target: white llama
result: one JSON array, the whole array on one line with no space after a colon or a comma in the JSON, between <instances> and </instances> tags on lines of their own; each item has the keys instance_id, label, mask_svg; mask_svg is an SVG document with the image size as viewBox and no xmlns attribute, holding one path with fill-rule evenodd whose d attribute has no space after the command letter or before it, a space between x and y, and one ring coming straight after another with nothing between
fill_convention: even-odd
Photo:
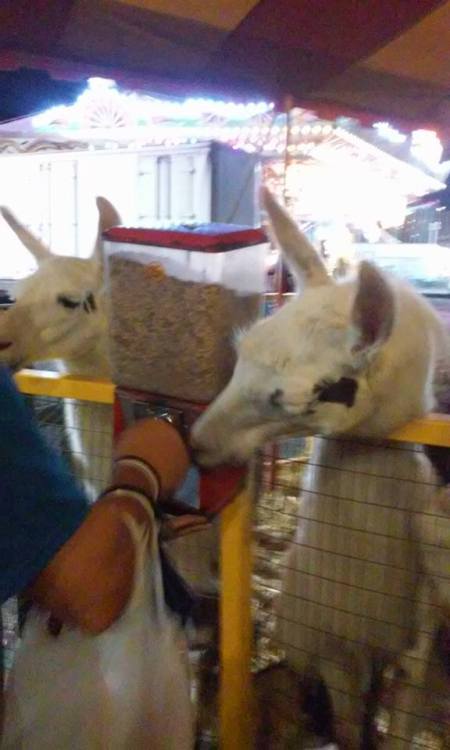
<instances>
[{"instance_id":1,"label":"white llama","mask_svg":"<svg viewBox=\"0 0 450 750\"><path fill-rule=\"evenodd\" d=\"M6 207L0 209L5 220L38 263L37 271L18 284L16 303L0 315L0 361L16 369L38 362L56 360L63 372L87 378L110 379L110 373L107 336L107 319L101 257L101 233L121 221L115 208L104 198L98 197L97 204L99 215L98 234L93 253L89 259L58 256L29 231ZM64 402L64 420L72 457L77 472L91 497L106 483L109 473L109 457L111 452L112 426L111 407L68 401Z\"/></svg>"},{"instance_id":2,"label":"white llama","mask_svg":"<svg viewBox=\"0 0 450 750\"><path fill-rule=\"evenodd\" d=\"M447 341L441 323L429 305L408 284L385 276L371 264L362 262L355 279L336 283L329 278L319 255L267 190L263 198L276 237L304 291L270 318L256 323L239 341L237 366L229 384L193 427L192 443L203 465L248 460L255 450L271 440L287 435L316 435L314 454L302 482L297 534L290 554L279 605L280 636L292 665L304 674L320 676L327 686L333 702L340 740L355 748L364 741L365 694L376 670L391 665L403 670L402 685L391 708L386 747L411 748L412 737L421 732L424 743L430 728L438 732L436 685L444 681L434 654L434 637L443 619L441 607L450 605L450 518L446 502L436 494L437 478L422 451L384 440L397 427L428 412L433 404L433 381L441 356L446 359Z\"/></svg>"}]
</instances>

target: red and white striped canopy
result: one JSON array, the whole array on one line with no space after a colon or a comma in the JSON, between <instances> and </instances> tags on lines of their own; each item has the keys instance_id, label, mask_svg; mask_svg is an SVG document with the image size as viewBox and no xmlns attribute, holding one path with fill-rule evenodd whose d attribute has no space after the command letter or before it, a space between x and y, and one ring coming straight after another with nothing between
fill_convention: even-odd
<instances>
[{"instance_id":1,"label":"red and white striped canopy","mask_svg":"<svg viewBox=\"0 0 450 750\"><path fill-rule=\"evenodd\" d=\"M450 3L437 0L31 0L2 0L0 7L0 70L13 70L22 67L49 71L54 79L74 80L101 74L134 86L167 92L230 94L269 98L281 105L289 99L302 106L311 105L325 116L340 113L354 114L366 121L383 118L439 128L442 136L450 134Z\"/></svg>"}]
</instances>

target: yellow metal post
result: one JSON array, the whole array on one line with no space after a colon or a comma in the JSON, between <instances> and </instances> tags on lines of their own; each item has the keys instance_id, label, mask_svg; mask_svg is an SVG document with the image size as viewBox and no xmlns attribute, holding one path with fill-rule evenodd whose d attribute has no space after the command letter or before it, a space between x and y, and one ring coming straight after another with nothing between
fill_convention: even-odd
<instances>
[{"instance_id":1,"label":"yellow metal post","mask_svg":"<svg viewBox=\"0 0 450 750\"><path fill-rule=\"evenodd\" d=\"M253 711L251 665L252 642L251 600L252 542L252 494L249 487L238 495L234 501L221 513L221 603L220 644L221 650L219 707L220 727L220 750L250 750L253 746Z\"/></svg>"}]
</instances>

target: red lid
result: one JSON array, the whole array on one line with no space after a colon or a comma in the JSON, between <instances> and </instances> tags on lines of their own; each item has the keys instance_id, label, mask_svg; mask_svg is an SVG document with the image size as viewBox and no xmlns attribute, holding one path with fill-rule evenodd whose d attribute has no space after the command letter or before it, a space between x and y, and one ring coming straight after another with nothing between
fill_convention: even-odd
<instances>
[{"instance_id":1,"label":"red lid","mask_svg":"<svg viewBox=\"0 0 450 750\"><path fill-rule=\"evenodd\" d=\"M191 229L186 227L167 230L125 227L117 227L107 230L103 235L104 239L111 242L135 244L186 250L193 250L201 252L223 252L243 247L261 244L267 241L266 233L260 228L239 227L235 225L213 224L205 224Z\"/></svg>"}]
</instances>

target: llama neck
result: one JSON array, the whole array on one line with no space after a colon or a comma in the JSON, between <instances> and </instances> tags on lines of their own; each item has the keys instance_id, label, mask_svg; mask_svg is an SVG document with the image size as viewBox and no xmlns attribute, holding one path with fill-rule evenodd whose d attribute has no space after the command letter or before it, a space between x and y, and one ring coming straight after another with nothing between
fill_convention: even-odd
<instances>
[{"instance_id":1,"label":"llama neck","mask_svg":"<svg viewBox=\"0 0 450 750\"><path fill-rule=\"evenodd\" d=\"M99 341L95 347L86 351L83 355L79 355L74 359L61 360L60 365L60 369L65 373L85 378L90 378L110 380L112 374L110 361L106 345Z\"/></svg>"},{"instance_id":2,"label":"llama neck","mask_svg":"<svg viewBox=\"0 0 450 750\"><path fill-rule=\"evenodd\" d=\"M371 505L378 494L380 504L386 507L401 507L412 510L414 508L413 499L416 492L417 509L420 507L426 493L439 484L438 477L431 463L420 446L409 446L384 439L365 439L349 436L343 436L336 438L314 438L311 461L313 469L310 479L310 487L314 492L314 499L319 493L337 500L342 497L345 505L352 496L360 503L369 502ZM394 480L400 480L397 492L391 492Z\"/></svg>"}]
</instances>

